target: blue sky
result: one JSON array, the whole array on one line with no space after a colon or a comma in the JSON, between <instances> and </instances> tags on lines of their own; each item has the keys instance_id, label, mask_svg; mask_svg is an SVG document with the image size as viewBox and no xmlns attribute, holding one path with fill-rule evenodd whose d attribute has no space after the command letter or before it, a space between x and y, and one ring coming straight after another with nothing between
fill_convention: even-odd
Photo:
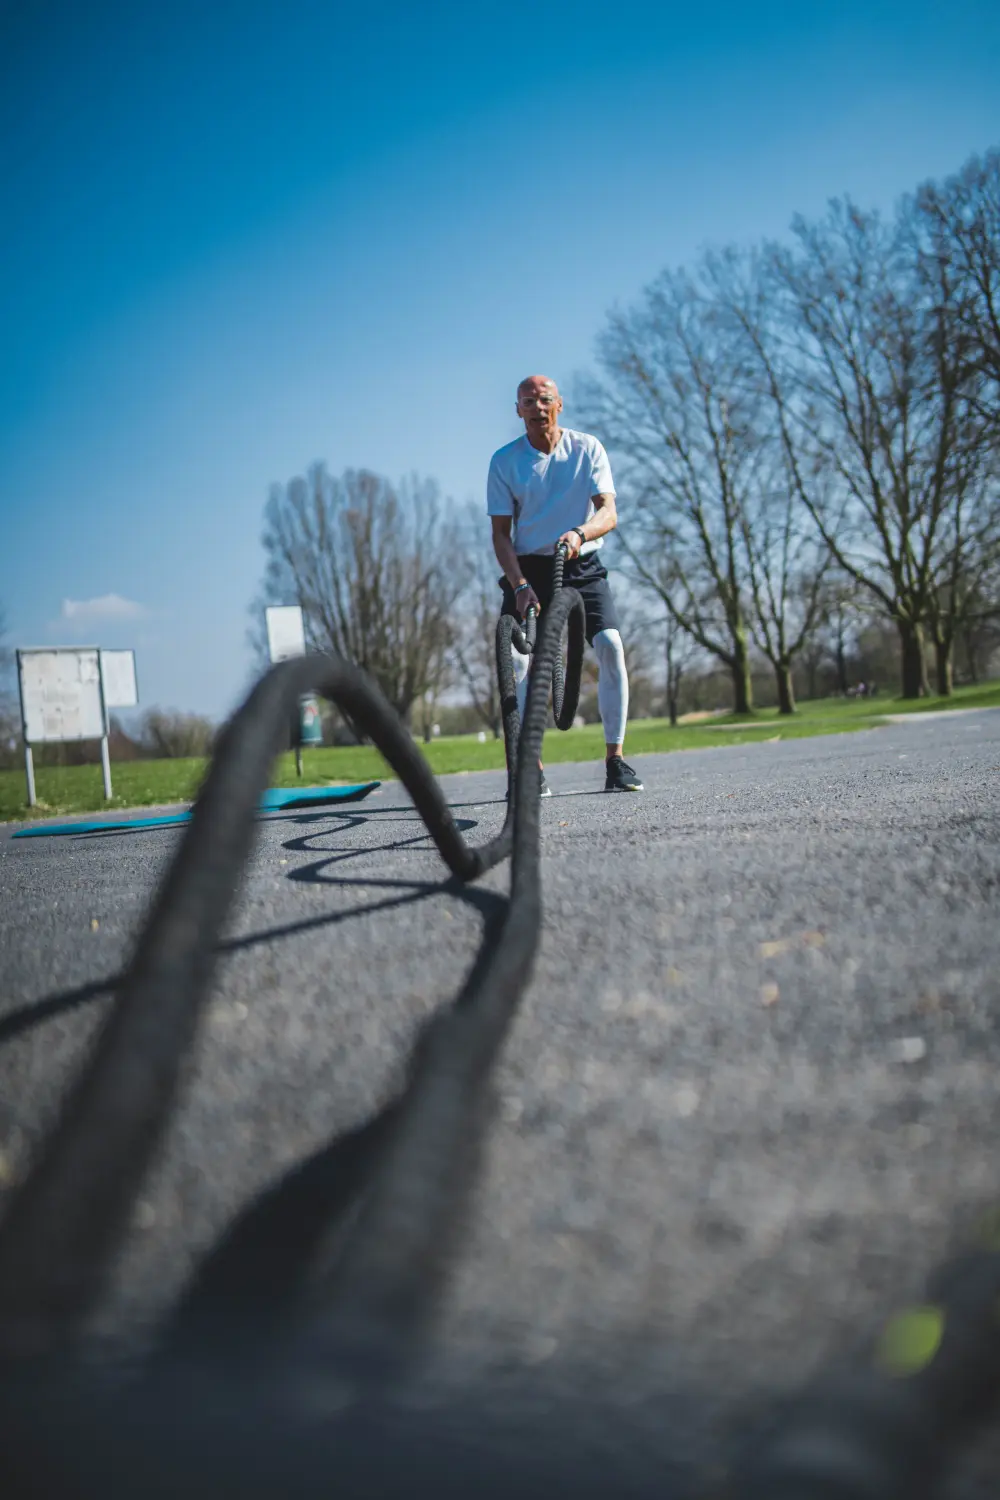
<instances>
[{"instance_id":1,"label":"blue sky","mask_svg":"<svg viewBox=\"0 0 1000 1500\"><path fill-rule=\"evenodd\" d=\"M512 391L522 374L541 368L567 387L591 365L595 337L614 302L628 302L662 267L690 261L702 245L784 233L794 212L816 213L838 192L879 207L1000 140L1000 5L969 0L900 3L653 5L386 4L381 7L280 3L64 4L27 0L0 8L0 448L0 596L11 644L82 643L136 647L142 702L224 715L248 685L247 614L261 577L260 520L268 487L314 462L434 475L454 497L481 499L490 452L517 432Z\"/></svg>"}]
</instances>

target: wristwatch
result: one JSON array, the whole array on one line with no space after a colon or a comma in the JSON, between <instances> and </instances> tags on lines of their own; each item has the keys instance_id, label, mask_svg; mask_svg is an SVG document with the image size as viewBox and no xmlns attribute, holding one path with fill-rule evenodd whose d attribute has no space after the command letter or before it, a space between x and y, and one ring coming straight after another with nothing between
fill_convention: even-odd
<instances>
[{"instance_id":1,"label":"wristwatch","mask_svg":"<svg viewBox=\"0 0 1000 1500\"><path fill-rule=\"evenodd\" d=\"M573 527L572 530L576 532L580 539L581 548L586 543L587 539L581 527Z\"/></svg>"}]
</instances>

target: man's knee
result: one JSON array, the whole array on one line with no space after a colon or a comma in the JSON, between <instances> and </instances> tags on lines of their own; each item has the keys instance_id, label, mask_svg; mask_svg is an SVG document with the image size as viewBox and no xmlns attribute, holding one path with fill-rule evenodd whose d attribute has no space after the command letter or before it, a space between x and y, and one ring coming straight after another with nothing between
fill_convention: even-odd
<instances>
[{"instance_id":1,"label":"man's knee","mask_svg":"<svg viewBox=\"0 0 1000 1500\"><path fill-rule=\"evenodd\" d=\"M626 669L623 643L618 629L603 629L594 635L593 646L600 670L625 677Z\"/></svg>"}]
</instances>

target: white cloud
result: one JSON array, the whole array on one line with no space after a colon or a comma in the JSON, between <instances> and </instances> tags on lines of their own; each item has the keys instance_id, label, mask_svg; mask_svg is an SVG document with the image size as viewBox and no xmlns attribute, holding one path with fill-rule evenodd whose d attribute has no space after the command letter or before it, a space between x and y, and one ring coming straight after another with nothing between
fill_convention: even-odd
<instances>
[{"instance_id":1,"label":"white cloud","mask_svg":"<svg viewBox=\"0 0 1000 1500\"><path fill-rule=\"evenodd\" d=\"M112 593L106 595L84 600L63 599L61 609L61 619L75 621L81 624L145 618L148 613L145 606L116 594Z\"/></svg>"}]
</instances>

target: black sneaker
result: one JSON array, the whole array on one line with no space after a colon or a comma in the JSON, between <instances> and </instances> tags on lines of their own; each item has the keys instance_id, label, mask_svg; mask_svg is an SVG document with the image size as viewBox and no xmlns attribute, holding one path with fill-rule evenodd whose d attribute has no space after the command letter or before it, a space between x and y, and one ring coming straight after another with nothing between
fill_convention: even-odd
<instances>
[{"instance_id":1,"label":"black sneaker","mask_svg":"<svg viewBox=\"0 0 1000 1500\"><path fill-rule=\"evenodd\" d=\"M606 761L606 775L605 792L636 792L644 790L643 783L635 771L619 756L613 756Z\"/></svg>"},{"instance_id":2,"label":"black sneaker","mask_svg":"<svg viewBox=\"0 0 1000 1500\"><path fill-rule=\"evenodd\" d=\"M540 768L539 777L539 794L540 798L550 797L553 795L544 775ZM510 800L510 789L508 785L508 789L505 795L505 800Z\"/></svg>"}]
</instances>

